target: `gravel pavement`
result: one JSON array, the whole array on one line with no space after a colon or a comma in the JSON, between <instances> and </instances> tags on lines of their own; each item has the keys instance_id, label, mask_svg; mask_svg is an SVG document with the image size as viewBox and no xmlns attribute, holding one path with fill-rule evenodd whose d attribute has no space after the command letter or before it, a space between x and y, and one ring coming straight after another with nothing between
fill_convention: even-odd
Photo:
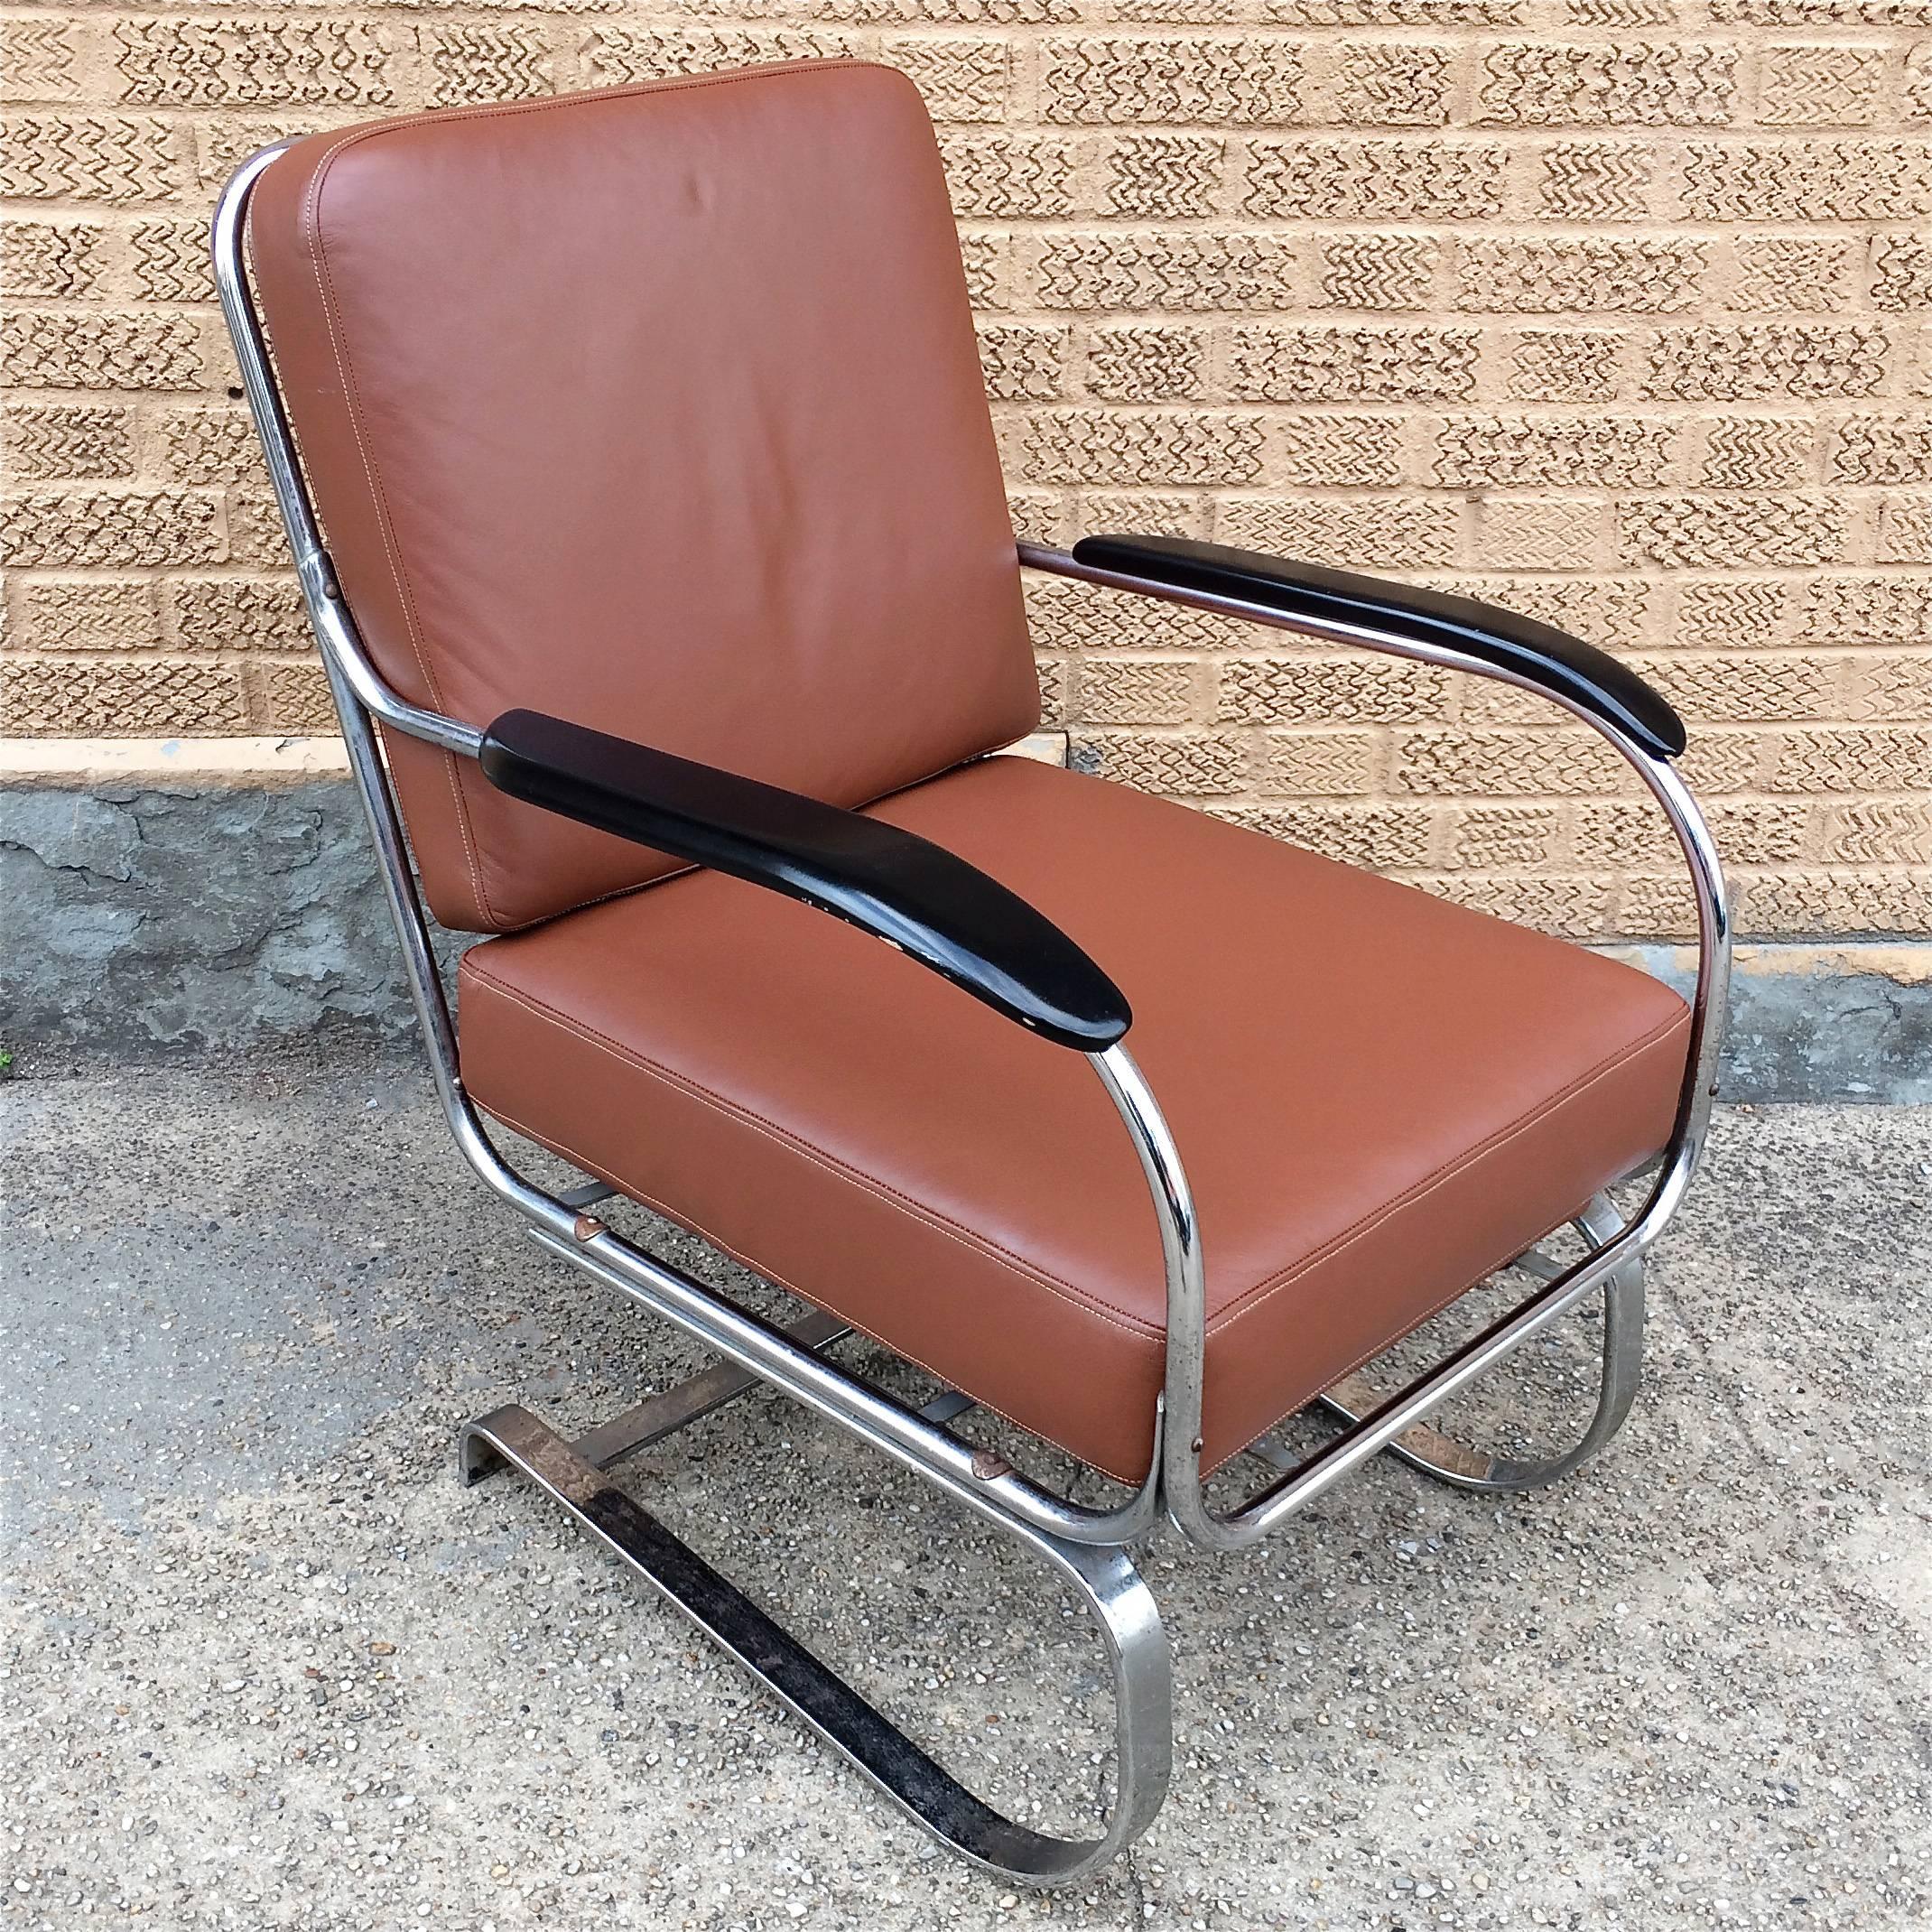
<instances>
[{"instance_id":1,"label":"gravel pavement","mask_svg":"<svg viewBox=\"0 0 1932 1932\"><path fill-rule=\"evenodd\" d=\"M1175 1648L1180 1751L1168 1807L1127 1860L1076 1892L1018 1894L945 1859L514 1476L465 1491L451 1473L459 1421L512 1397L578 1427L696 1365L694 1353L533 1248L462 1170L418 1073L385 1059L336 1054L189 1068L35 1070L0 1086L0 1348L11 1371L0 1525L0 1927L366 1928L1121 1927L1910 1928L1932 1926L1932 1109L1720 1110L1708 1171L1652 1265L1650 1379L1627 1432L1599 1463L1559 1488L1496 1506L1378 1463L1244 1557L1203 1558L1166 1533L1147 1565ZM771 1394L756 1394L626 1467L629 1486L1007 1808L1041 1824L1078 1825L1097 1795L1110 1722L1087 1628L1036 1569L910 1480ZM1588 1322L1511 1370L1532 1418L1588 1378ZM732 1278L659 1223L650 1238L688 1268ZM1460 1414L1504 1416L1504 1390Z\"/></svg>"}]
</instances>

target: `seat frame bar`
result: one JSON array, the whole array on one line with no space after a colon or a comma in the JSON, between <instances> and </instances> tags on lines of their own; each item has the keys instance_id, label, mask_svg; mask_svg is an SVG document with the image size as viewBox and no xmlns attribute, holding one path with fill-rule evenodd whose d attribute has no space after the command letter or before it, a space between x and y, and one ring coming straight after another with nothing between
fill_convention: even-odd
<instances>
[{"instance_id":1,"label":"seat frame bar","mask_svg":"<svg viewBox=\"0 0 1932 1932\"><path fill-rule=\"evenodd\" d=\"M1463 1488L1524 1488L1567 1472L1606 1442L1628 1413L1641 1361L1642 1257L1673 1216L1702 1155L1730 972L1730 922L1721 866L1699 811L1675 771L1602 718L1498 665L1351 622L1290 618L1239 599L1150 584L1033 543L1017 546L1025 567L1430 663L1530 690L1582 717L1631 764L1673 827L1696 891L1700 948L1686 1072L1672 1134L1647 1202L1627 1223L1601 1195L1578 1220L1591 1249L1567 1269L1540 1262L1545 1286L1425 1373L1386 1398L1353 1377L1323 1398L1346 1426L1299 1461L1265 1436L1250 1451L1281 1473L1229 1510L1212 1509L1203 1491L1201 1419L1207 1319L1198 1221L1182 1160L1153 1093L1123 1045L1088 1054L1138 1155L1158 1219L1168 1298L1164 1387L1149 1417L1150 1464L1139 1488L1103 1509L1073 1502L946 1426L971 1401L950 1394L914 1409L822 1352L844 1326L823 1315L781 1328L623 1239L588 1209L617 1191L603 1178L553 1194L506 1161L462 1088L453 1024L375 725L476 758L480 729L408 702L388 686L367 657L322 543L248 282L243 245L247 199L256 179L292 143L279 142L244 161L221 193L212 229L215 279L342 731L440 1104L460 1150L483 1183L520 1214L538 1244L714 1351L725 1361L570 1445L525 1409L499 1408L466 1425L460 1441L466 1482L509 1463L547 1491L952 1851L1009 1879L1047 1884L1072 1881L1110 1861L1148 1825L1165 1796L1173 1760L1167 1651L1156 1609L1128 1552L1167 1517L1196 1546L1226 1551L1249 1547L1381 1449ZM1117 1710L1117 1803L1099 1837L1062 1841L1006 1820L982 1804L599 1472L760 1382L777 1389L916 1473L1037 1554L1081 1598L1111 1657ZM1576 1448L1543 1464L1481 1456L1427 1427L1425 1416L1575 1305L1598 1292L1605 1297L1604 1363L1597 1412Z\"/></svg>"}]
</instances>

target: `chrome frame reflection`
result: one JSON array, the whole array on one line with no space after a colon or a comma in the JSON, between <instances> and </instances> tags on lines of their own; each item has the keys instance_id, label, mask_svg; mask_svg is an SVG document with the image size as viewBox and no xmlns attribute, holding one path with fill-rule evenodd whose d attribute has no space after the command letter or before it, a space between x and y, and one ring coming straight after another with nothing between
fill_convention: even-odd
<instances>
[{"instance_id":1,"label":"chrome frame reflection","mask_svg":"<svg viewBox=\"0 0 1932 1932\"><path fill-rule=\"evenodd\" d=\"M769 1324L628 1242L583 1210L618 1190L603 1178L553 1194L527 1181L500 1155L462 1088L456 1037L375 723L466 757L478 756L481 730L402 699L370 663L324 549L247 282L243 238L248 192L287 141L251 155L226 184L212 223L215 280L340 724L439 1100L458 1147L484 1183L524 1218L539 1246L668 1321L750 1378L775 1387L919 1474L1045 1558L1082 1596L1113 1657L1119 1723L1119 1798L1103 1835L1082 1842L1045 1839L985 1811L923 1802L937 1769L911 1744L883 1770L861 1718L844 1737L807 1706L829 1690L752 1669L948 1847L1009 1878L1064 1883L1108 1862L1150 1822L1166 1792L1172 1760L1166 1649L1152 1599L1126 1553L1166 1515L1197 1545L1228 1550L1252 1544L1359 1463L1398 1439L1425 1415L1592 1292L1630 1276L1675 1211L1703 1147L1728 977L1729 928L1721 870L1701 817L1676 774L1601 720L1503 669L1357 625L1294 620L1239 599L1159 587L1080 564L1066 553L1021 543L1026 567L1415 658L1529 689L1581 715L1634 766L1673 823L1699 896L1700 956L1689 1063L1676 1125L1655 1188L1641 1212L1519 1307L1234 1510L1217 1515L1202 1493L1202 1404L1207 1318L1198 1221L1179 1151L1144 1076L1121 1045L1089 1056L1139 1156L1158 1218L1168 1299L1164 1388L1148 1419L1152 1453L1142 1485L1114 1508L1088 1508L1045 1488L943 1426L969 1403L952 1396L914 1410L823 1356L830 1332ZM464 1430L466 1473L488 1452L521 1467L741 1660L737 1609L709 1610L654 1566L664 1538L643 1510L621 1511L596 1472L625 1451L627 1416L608 1426L610 1455L590 1461L522 1410L497 1410ZM1606 1426L1603 1405L1584 1444L1558 1462L1566 1469L1612 1433L1627 1398Z\"/></svg>"},{"instance_id":2,"label":"chrome frame reflection","mask_svg":"<svg viewBox=\"0 0 1932 1932\"><path fill-rule=\"evenodd\" d=\"M1198 1222L1184 1166L1156 1101L1122 1046L1091 1056L1139 1154L1161 1229L1169 1308L1164 1395L1163 1502L1184 1535L1204 1549L1234 1550L1250 1546L1593 1291L1603 1288L1650 1246L1672 1219L1701 1157L1714 1088L1730 971L1731 923L1721 864L1701 813L1672 765L1648 753L1609 720L1519 674L1445 646L1421 643L1364 625L1318 618L1291 618L1249 599L1164 585L1081 563L1069 553L1023 542L1018 547L1022 564L1045 572L1431 664L1513 685L1567 710L1605 738L1636 771L1670 822L1690 871L1698 908L1699 955L1685 1077L1673 1130L1650 1195L1634 1218L1535 1295L1238 1508L1217 1514L1203 1497L1201 1463L1205 1301Z\"/></svg>"}]
</instances>

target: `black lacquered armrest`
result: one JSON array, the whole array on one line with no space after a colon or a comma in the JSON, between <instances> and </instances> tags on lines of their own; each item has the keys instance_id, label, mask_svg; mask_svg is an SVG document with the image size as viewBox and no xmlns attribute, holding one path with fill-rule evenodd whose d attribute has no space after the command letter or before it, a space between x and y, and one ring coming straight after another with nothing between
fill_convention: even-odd
<instances>
[{"instance_id":1,"label":"black lacquered armrest","mask_svg":"<svg viewBox=\"0 0 1932 1932\"><path fill-rule=\"evenodd\" d=\"M1104 535L1082 539L1072 549L1076 562L1158 586L1240 599L1286 616L1363 624L1415 643L1444 646L1518 675L1614 724L1653 757L1675 757L1686 748L1685 729L1669 703L1640 677L1609 655L1541 621L1468 599L1224 546L1173 537Z\"/></svg>"},{"instance_id":2,"label":"black lacquered armrest","mask_svg":"<svg viewBox=\"0 0 1932 1932\"><path fill-rule=\"evenodd\" d=\"M478 761L493 785L513 796L663 852L779 892L835 915L886 941L1008 1017L1061 1045L1094 1053L1119 1040L1130 1026L1130 1009L1117 988L1080 947L1011 890L943 849L897 827L773 786L542 714L516 710L498 718L484 734Z\"/></svg>"}]
</instances>

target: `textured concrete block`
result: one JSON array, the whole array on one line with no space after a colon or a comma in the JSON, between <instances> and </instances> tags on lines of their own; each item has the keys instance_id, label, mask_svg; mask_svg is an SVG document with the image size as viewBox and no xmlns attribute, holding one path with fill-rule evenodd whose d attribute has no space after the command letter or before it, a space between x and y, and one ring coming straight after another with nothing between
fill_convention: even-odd
<instances>
[{"instance_id":1,"label":"textured concrete block","mask_svg":"<svg viewBox=\"0 0 1932 1932\"><path fill-rule=\"evenodd\" d=\"M1447 708L1448 673L1436 667L1359 653L1336 658L1304 655L1286 659L1236 657L1223 662L1220 672L1221 715L1226 720L1247 723L1375 723L1410 722L1444 717Z\"/></svg>"},{"instance_id":2,"label":"textured concrete block","mask_svg":"<svg viewBox=\"0 0 1932 1932\"><path fill-rule=\"evenodd\" d=\"M1508 390L1512 398L1533 402L1593 403L1612 401L1622 390L1623 335L1607 330L1527 330L1509 338Z\"/></svg>"},{"instance_id":3,"label":"textured concrete block","mask_svg":"<svg viewBox=\"0 0 1932 1932\"><path fill-rule=\"evenodd\" d=\"M1206 341L1203 331L1194 327L1163 325L1147 326L1117 325L1095 330L1088 340L1085 373L1086 388L1095 396L1108 401L1142 403L1177 401L1198 395L1204 385Z\"/></svg>"},{"instance_id":4,"label":"textured concrete block","mask_svg":"<svg viewBox=\"0 0 1932 1932\"><path fill-rule=\"evenodd\" d=\"M1021 471L1029 481L1047 483L1239 484L1254 480L1260 473L1264 424L1252 415L1071 410L1033 413L1024 420Z\"/></svg>"},{"instance_id":5,"label":"textured concrete block","mask_svg":"<svg viewBox=\"0 0 1932 1932\"><path fill-rule=\"evenodd\" d=\"M1642 237L1569 236L1473 238L1462 244L1457 251L1458 292L1455 305L1464 311L1500 312L1676 314L1697 305L1707 265L1708 244L1698 237L1677 236Z\"/></svg>"},{"instance_id":6,"label":"textured concrete block","mask_svg":"<svg viewBox=\"0 0 1932 1932\"><path fill-rule=\"evenodd\" d=\"M110 478L130 477L135 471L132 413L125 408L68 404L8 404L0 414L0 441L9 470L21 478Z\"/></svg>"},{"instance_id":7,"label":"textured concrete block","mask_svg":"<svg viewBox=\"0 0 1932 1932\"><path fill-rule=\"evenodd\" d=\"M550 42L542 30L525 24L437 23L418 30L419 46L423 64L423 105L438 107L536 97L553 91L555 62Z\"/></svg>"},{"instance_id":8,"label":"textured concrete block","mask_svg":"<svg viewBox=\"0 0 1932 1932\"><path fill-rule=\"evenodd\" d=\"M308 648L311 634L299 588L292 575L272 578L223 576L175 578L165 586L164 596L172 611L174 640L184 648L226 652L291 651Z\"/></svg>"},{"instance_id":9,"label":"textured concrete block","mask_svg":"<svg viewBox=\"0 0 1932 1932\"><path fill-rule=\"evenodd\" d=\"M1566 44L1506 42L1491 47L1482 58L1476 112L1483 121L1520 125L1709 125L1728 124L1736 116L1738 51L1735 43L1660 41Z\"/></svg>"},{"instance_id":10,"label":"textured concrete block","mask_svg":"<svg viewBox=\"0 0 1932 1932\"><path fill-rule=\"evenodd\" d=\"M1658 149L1649 143L1607 140L1573 140L1552 143L1540 153L1537 189L1539 214L1553 219L1580 222L1641 220L1652 211L1652 184L1658 170Z\"/></svg>"},{"instance_id":11,"label":"textured concrete block","mask_svg":"<svg viewBox=\"0 0 1932 1932\"><path fill-rule=\"evenodd\" d=\"M1647 415L1516 415L1449 417L1435 438L1434 480L1440 484L1478 488L1509 486L1618 488L1649 488L1669 482L1679 431L1671 422Z\"/></svg>"},{"instance_id":12,"label":"textured concrete block","mask_svg":"<svg viewBox=\"0 0 1932 1932\"><path fill-rule=\"evenodd\" d=\"M979 348L989 395L1000 400L1051 400L1063 394L1069 333L1064 328L1026 324L990 323L981 325L978 333Z\"/></svg>"},{"instance_id":13,"label":"textured concrete block","mask_svg":"<svg viewBox=\"0 0 1932 1932\"><path fill-rule=\"evenodd\" d=\"M0 380L23 387L146 390L192 388L202 376L200 330L194 319L185 315L16 310L0 318Z\"/></svg>"},{"instance_id":14,"label":"textured concrete block","mask_svg":"<svg viewBox=\"0 0 1932 1932\"><path fill-rule=\"evenodd\" d=\"M264 15L215 19L122 17L111 30L123 101L150 107L301 104L384 108L400 106L395 73L404 50L403 29L393 24L320 15L292 18Z\"/></svg>"},{"instance_id":15,"label":"textured concrete block","mask_svg":"<svg viewBox=\"0 0 1932 1932\"><path fill-rule=\"evenodd\" d=\"M1412 402L1466 400L1474 394L1477 335L1469 329L1364 326L1281 327L1246 325L1233 330L1230 353L1231 394L1239 400L1315 404L1348 401Z\"/></svg>"},{"instance_id":16,"label":"textured concrete block","mask_svg":"<svg viewBox=\"0 0 1932 1932\"><path fill-rule=\"evenodd\" d=\"M1265 734L1264 766L1260 788L1266 794L1342 797L1359 795L1370 790L1376 779L1379 760L1377 740L1369 731L1339 729L1276 730Z\"/></svg>"},{"instance_id":17,"label":"textured concrete block","mask_svg":"<svg viewBox=\"0 0 1932 1932\"><path fill-rule=\"evenodd\" d=\"M1171 659L1110 658L1095 655L1082 659L1078 673L1077 720L1083 724L1141 724L1175 725L1187 722L1193 703L1194 664Z\"/></svg>"},{"instance_id":18,"label":"textured concrete block","mask_svg":"<svg viewBox=\"0 0 1932 1932\"><path fill-rule=\"evenodd\" d=\"M1833 934L1905 918L1931 784L1916 757L1932 715L1932 55L1912 0L709 0L676 14L561 0L507 6L16 6L0 23L0 277L5 689L14 728L120 740L143 730L306 732L330 716L271 497L209 295L204 223L218 184L265 142L379 115L711 73L754 62L859 55L908 73L933 111L1017 535L1057 546L1101 530L1170 531L1424 584L1525 612L1644 665L1686 713L1686 778L1706 795L1751 918L1813 918ZM1048 703L1093 764L1575 933L1679 931L1689 908L1666 855L1584 856L1580 811L1635 797L1534 693L1312 644L1275 628L1026 574L1026 604Z\"/></svg>"},{"instance_id":19,"label":"textured concrete block","mask_svg":"<svg viewBox=\"0 0 1932 1932\"><path fill-rule=\"evenodd\" d=\"M0 736L71 736L79 724L105 714L114 718L121 732L137 736L166 736L210 730L241 732L248 724L246 702L238 670L225 664L155 658L125 663L79 659L0 660Z\"/></svg>"},{"instance_id":20,"label":"textured concrete block","mask_svg":"<svg viewBox=\"0 0 1932 1932\"><path fill-rule=\"evenodd\" d=\"M26 200L76 200L119 205L167 200L190 185L191 173L176 124L153 116L23 113L0 120L0 193Z\"/></svg>"},{"instance_id":21,"label":"textured concrete block","mask_svg":"<svg viewBox=\"0 0 1932 1932\"><path fill-rule=\"evenodd\" d=\"M1627 766L1598 738L1569 727L1550 729L1417 729L1398 734L1392 783L1398 793L1509 797L1526 794L1560 796L1614 794L1633 784Z\"/></svg>"},{"instance_id":22,"label":"textured concrete block","mask_svg":"<svg viewBox=\"0 0 1932 1932\"><path fill-rule=\"evenodd\" d=\"M1110 215L1138 220L1168 220L1203 218L1214 212L1221 190L1228 144L1219 136L1150 134L1124 136L1111 143L1107 150L1105 206Z\"/></svg>"},{"instance_id":23,"label":"textured concrete block","mask_svg":"<svg viewBox=\"0 0 1932 1932\"><path fill-rule=\"evenodd\" d=\"M155 608L155 585L150 579L49 578L23 579L16 572L10 589L9 640L16 646L52 652L91 651L137 652L162 641Z\"/></svg>"},{"instance_id":24,"label":"textured concrete block","mask_svg":"<svg viewBox=\"0 0 1932 1932\"><path fill-rule=\"evenodd\" d=\"M1285 485L1390 487L1406 480L1407 427L1399 417L1388 414L1351 414L1320 413L1288 417L1282 425L1275 472Z\"/></svg>"},{"instance_id":25,"label":"textured concrete block","mask_svg":"<svg viewBox=\"0 0 1932 1932\"><path fill-rule=\"evenodd\" d=\"M1685 155L1682 188L1684 209L1694 220L1717 222L1809 222L1911 221L1932 211L1932 144L1918 139L1763 139L1689 143Z\"/></svg>"},{"instance_id":26,"label":"textured concrete block","mask_svg":"<svg viewBox=\"0 0 1932 1932\"><path fill-rule=\"evenodd\" d=\"M1029 577L1025 583L1026 613L1036 649L1080 654L1089 651L1152 650L1220 651L1239 640L1247 628L1220 615L1059 579Z\"/></svg>"},{"instance_id":27,"label":"textured concrete block","mask_svg":"<svg viewBox=\"0 0 1932 1932\"><path fill-rule=\"evenodd\" d=\"M1264 125L1296 122L1302 116L1303 51L1299 42L1270 34L1253 34L1232 40L1188 35L1048 38L1043 48L1042 116L1049 123L1086 124L1180 123L1221 125Z\"/></svg>"},{"instance_id":28,"label":"textured concrete block","mask_svg":"<svg viewBox=\"0 0 1932 1932\"><path fill-rule=\"evenodd\" d=\"M100 224L76 220L42 220L7 218L0 220L0 275L12 301L82 297L93 293L100 276L105 229Z\"/></svg>"},{"instance_id":29,"label":"textured concrete block","mask_svg":"<svg viewBox=\"0 0 1932 1932\"><path fill-rule=\"evenodd\" d=\"M1272 496L1265 498L1227 496L1218 500L1214 526L1217 541L1339 567L1416 569L1454 561L1461 541L1461 506L1444 497L1386 496L1355 497Z\"/></svg>"},{"instance_id":30,"label":"textured concrete block","mask_svg":"<svg viewBox=\"0 0 1932 1932\"><path fill-rule=\"evenodd\" d=\"M50 489L23 492L0 499L0 541L11 563L17 567L137 567L218 562L227 554L218 501L211 493L183 488L129 488L97 489Z\"/></svg>"},{"instance_id":31,"label":"textured concrete block","mask_svg":"<svg viewBox=\"0 0 1932 1932\"><path fill-rule=\"evenodd\" d=\"M1156 793L1188 796L1203 796L1237 791L1244 781L1247 752L1244 741L1237 735L1208 733L1166 734L1124 731L1075 731L1068 754L1073 767Z\"/></svg>"},{"instance_id":32,"label":"textured concrete block","mask_svg":"<svg viewBox=\"0 0 1932 1932\"><path fill-rule=\"evenodd\" d=\"M1749 565L1816 565L1844 561L1850 525L1848 507L1842 498L1822 493L1790 493L1778 497L1679 496L1623 502L1616 510L1617 545L1623 559L1669 568Z\"/></svg>"},{"instance_id":33,"label":"textured concrete block","mask_svg":"<svg viewBox=\"0 0 1932 1932\"><path fill-rule=\"evenodd\" d=\"M1297 246L1290 237L1266 234L1112 230L1049 235L1040 246L1036 283L1040 305L1052 310L1147 310L1212 311L1284 308L1293 305L1299 284Z\"/></svg>"},{"instance_id":34,"label":"textured concrete block","mask_svg":"<svg viewBox=\"0 0 1932 1932\"><path fill-rule=\"evenodd\" d=\"M954 212L961 219L1065 218L1074 214L1073 145L1064 138L1007 134L985 135L949 132L941 144Z\"/></svg>"},{"instance_id":35,"label":"textured concrete block","mask_svg":"<svg viewBox=\"0 0 1932 1932\"><path fill-rule=\"evenodd\" d=\"M1242 177L1241 211L1247 218L1361 221L1492 218L1500 213L1508 150L1497 144L1408 138L1348 139L1313 135L1291 140L1251 140Z\"/></svg>"}]
</instances>

